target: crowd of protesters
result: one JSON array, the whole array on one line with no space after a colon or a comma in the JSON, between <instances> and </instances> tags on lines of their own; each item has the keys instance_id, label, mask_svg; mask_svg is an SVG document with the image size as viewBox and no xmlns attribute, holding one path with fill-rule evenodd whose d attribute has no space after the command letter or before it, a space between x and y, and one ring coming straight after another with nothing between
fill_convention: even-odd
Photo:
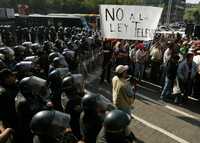
<instances>
[{"instance_id":1,"label":"crowd of protesters","mask_svg":"<svg viewBox=\"0 0 200 143\"><path fill-rule=\"evenodd\" d=\"M105 77L110 84L110 72L113 72L112 68L121 65L128 65L129 67L128 71L130 75L136 79L140 84L144 80L146 80L162 86L162 90L160 98L165 101L169 101L173 100L175 103L179 103L183 104L187 102L189 95L199 99L200 92L198 88L200 81L199 75L200 69L200 42L196 40L192 40L188 38L183 37L179 34L156 34L154 41L139 41L117 40L105 40L103 46L104 59L102 68L101 81L102 83Z\"/></svg>"}]
</instances>

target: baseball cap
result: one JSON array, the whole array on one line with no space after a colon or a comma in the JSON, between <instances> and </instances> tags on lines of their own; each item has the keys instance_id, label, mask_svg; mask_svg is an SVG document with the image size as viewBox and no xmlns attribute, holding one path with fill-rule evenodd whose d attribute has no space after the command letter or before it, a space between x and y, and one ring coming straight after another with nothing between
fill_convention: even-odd
<instances>
[{"instance_id":1,"label":"baseball cap","mask_svg":"<svg viewBox=\"0 0 200 143\"><path fill-rule=\"evenodd\" d=\"M118 65L115 70L115 72L119 74L123 73L123 72L128 70L128 65Z\"/></svg>"}]
</instances>

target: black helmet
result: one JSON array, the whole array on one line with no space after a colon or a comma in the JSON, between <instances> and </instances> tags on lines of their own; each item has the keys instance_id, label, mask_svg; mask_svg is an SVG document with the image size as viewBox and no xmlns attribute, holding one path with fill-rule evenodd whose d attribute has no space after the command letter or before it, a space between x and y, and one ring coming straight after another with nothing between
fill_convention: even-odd
<instances>
[{"instance_id":1,"label":"black helmet","mask_svg":"<svg viewBox=\"0 0 200 143\"><path fill-rule=\"evenodd\" d=\"M53 63L54 67L68 67L68 63L66 61L64 57L56 57L53 59Z\"/></svg>"},{"instance_id":2,"label":"black helmet","mask_svg":"<svg viewBox=\"0 0 200 143\"><path fill-rule=\"evenodd\" d=\"M20 90L21 93L25 96L32 96L30 95L36 96L40 96L44 97L44 98L49 96L48 88L47 85L47 81L41 78L34 76L30 76L32 77L27 77L22 79L19 84Z\"/></svg>"},{"instance_id":3,"label":"black helmet","mask_svg":"<svg viewBox=\"0 0 200 143\"><path fill-rule=\"evenodd\" d=\"M4 60L3 61L5 60L5 55L1 53L0 54L0 60Z\"/></svg>"},{"instance_id":4,"label":"black helmet","mask_svg":"<svg viewBox=\"0 0 200 143\"><path fill-rule=\"evenodd\" d=\"M22 43L22 46L25 46L27 48L31 48L32 46L32 42L26 42Z\"/></svg>"},{"instance_id":5,"label":"black helmet","mask_svg":"<svg viewBox=\"0 0 200 143\"><path fill-rule=\"evenodd\" d=\"M50 63L54 61L52 60L57 57L59 57L59 53L57 52L53 52L49 54L48 59L48 60Z\"/></svg>"},{"instance_id":6,"label":"black helmet","mask_svg":"<svg viewBox=\"0 0 200 143\"><path fill-rule=\"evenodd\" d=\"M49 81L53 81L51 82L61 79L61 81L66 77L70 75L72 73L70 73L68 68L57 68L51 72L48 77Z\"/></svg>"},{"instance_id":7,"label":"black helmet","mask_svg":"<svg viewBox=\"0 0 200 143\"><path fill-rule=\"evenodd\" d=\"M130 124L131 118L128 114L120 110L114 110L110 112L109 112L106 116L104 120L104 125L106 132L114 133L118 133L124 131L129 124Z\"/></svg>"},{"instance_id":8,"label":"black helmet","mask_svg":"<svg viewBox=\"0 0 200 143\"><path fill-rule=\"evenodd\" d=\"M69 93L74 92L72 93L76 92L78 94L83 94L84 92L84 79L82 75L83 74L73 74L71 75L70 75L64 78L62 82L62 90Z\"/></svg>"},{"instance_id":9,"label":"black helmet","mask_svg":"<svg viewBox=\"0 0 200 143\"><path fill-rule=\"evenodd\" d=\"M66 77L70 75L69 69L67 68L58 68L54 70L49 74L48 79L50 86L51 89L54 89L59 90L57 89L58 87L61 88L62 84L62 80Z\"/></svg>"},{"instance_id":10,"label":"black helmet","mask_svg":"<svg viewBox=\"0 0 200 143\"><path fill-rule=\"evenodd\" d=\"M18 45L14 47L14 49L16 56L22 55L23 56L25 52L26 49L27 48L21 45Z\"/></svg>"},{"instance_id":11,"label":"black helmet","mask_svg":"<svg viewBox=\"0 0 200 143\"><path fill-rule=\"evenodd\" d=\"M25 57L24 60L25 61L30 61L34 63L38 62L39 58L38 56L27 56L29 57Z\"/></svg>"},{"instance_id":12,"label":"black helmet","mask_svg":"<svg viewBox=\"0 0 200 143\"><path fill-rule=\"evenodd\" d=\"M31 61L22 61L18 63L17 62L15 69L16 71L21 72L28 73L26 72L31 72L34 66L34 63Z\"/></svg>"},{"instance_id":13,"label":"black helmet","mask_svg":"<svg viewBox=\"0 0 200 143\"><path fill-rule=\"evenodd\" d=\"M5 60L13 60L15 57L15 53L13 49L9 47L1 47L0 49L0 53L1 53L5 56Z\"/></svg>"},{"instance_id":14,"label":"black helmet","mask_svg":"<svg viewBox=\"0 0 200 143\"><path fill-rule=\"evenodd\" d=\"M75 89L74 81L72 76L68 76L64 78L62 82L62 90L64 91L68 91L66 92L70 91L74 91Z\"/></svg>"},{"instance_id":15,"label":"black helmet","mask_svg":"<svg viewBox=\"0 0 200 143\"><path fill-rule=\"evenodd\" d=\"M66 51L68 50L64 50L62 54L63 54L63 55L67 61L70 60L74 60L75 58L75 51L70 50Z\"/></svg>"},{"instance_id":16,"label":"black helmet","mask_svg":"<svg viewBox=\"0 0 200 143\"><path fill-rule=\"evenodd\" d=\"M32 132L37 135L43 136L47 136L51 138L54 138L59 137L60 134L64 134L65 129L70 127L69 123L70 121L70 115L57 111L41 111L34 115L31 121L30 126Z\"/></svg>"},{"instance_id":17,"label":"black helmet","mask_svg":"<svg viewBox=\"0 0 200 143\"><path fill-rule=\"evenodd\" d=\"M102 111L106 111L111 109L111 107L113 107L111 102L106 98L104 96L92 93L87 93L87 94L83 96L81 103L82 103L82 108L84 111L89 113L89 112L93 113L97 111L96 110L98 107L102 109Z\"/></svg>"},{"instance_id":18,"label":"black helmet","mask_svg":"<svg viewBox=\"0 0 200 143\"><path fill-rule=\"evenodd\" d=\"M34 52L35 53L41 50L41 45L38 43L33 43L31 46L31 47Z\"/></svg>"}]
</instances>

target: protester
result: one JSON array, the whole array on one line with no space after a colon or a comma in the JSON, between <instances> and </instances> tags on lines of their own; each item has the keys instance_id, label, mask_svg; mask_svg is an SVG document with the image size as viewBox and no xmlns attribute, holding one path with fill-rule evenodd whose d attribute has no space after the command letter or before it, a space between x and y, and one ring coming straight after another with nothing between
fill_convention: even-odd
<instances>
[{"instance_id":1,"label":"protester","mask_svg":"<svg viewBox=\"0 0 200 143\"><path fill-rule=\"evenodd\" d=\"M136 53L136 58L135 63L136 61L135 66L135 77L139 80L137 81L141 81L143 78L143 76L145 68L145 64L147 60L147 53L144 48L144 44L142 43L141 43L137 45L137 49L138 49Z\"/></svg>"},{"instance_id":2,"label":"protester","mask_svg":"<svg viewBox=\"0 0 200 143\"><path fill-rule=\"evenodd\" d=\"M132 105L134 101L134 92L132 88L130 83L127 81L128 75L128 66L118 65L115 70L116 76L113 77L112 82L113 93L112 94L113 100L113 104L119 109L125 112L130 114L131 113Z\"/></svg>"},{"instance_id":3,"label":"protester","mask_svg":"<svg viewBox=\"0 0 200 143\"><path fill-rule=\"evenodd\" d=\"M150 52L151 68L151 78L153 82L157 82L158 84L158 81L160 73L160 67L162 59L162 56L161 45L158 41L156 44L151 47Z\"/></svg>"},{"instance_id":4,"label":"protester","mask_svg":"<svg viewBox=\"0 0 200 143\"><path fill-rule=\"evenodd\" d=\"M186 56L186 59L179 64L178 71L178 76L180 84L181 90L183 94L183 103L187 102L188 98L188 95L189 97L192 93L192 90L194 79L197 73L197 67L196 63L193 62L194 53L193 52L189 50Z\"/></svg>"},{"instance_id":5,"label":"protester","mask_svg":"<svg viewBox=\"0 0 200 143\"><path fill-rule=\"evenodd\" d=\"M178 64L179 56L175 54L174 55L173 54L167 63L166 68L166 74L164 87L160 98L164 100L166 100L170 98L172 93L174 80L176 79Z\"/></svg>"}]
</instances>

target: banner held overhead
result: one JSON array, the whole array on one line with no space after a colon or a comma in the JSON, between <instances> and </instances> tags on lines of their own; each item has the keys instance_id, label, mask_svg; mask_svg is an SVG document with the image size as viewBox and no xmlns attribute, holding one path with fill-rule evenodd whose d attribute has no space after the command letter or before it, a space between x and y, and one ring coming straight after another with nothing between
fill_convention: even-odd
<instances>
[{"instance_id":1,"label":"banner held overhead","mask_svg":"<svg viewBox=\"0 0 200 143\"><path fill-rule=\"evenodd\" d=\"M162 12L162 8L157 7L143 6L138 6L118 5L100 5L100 9L101 25L102 36L105 38L117 39L138 40L153 40L154 34L160 19Z\"/></svg>"}]
</instances>

